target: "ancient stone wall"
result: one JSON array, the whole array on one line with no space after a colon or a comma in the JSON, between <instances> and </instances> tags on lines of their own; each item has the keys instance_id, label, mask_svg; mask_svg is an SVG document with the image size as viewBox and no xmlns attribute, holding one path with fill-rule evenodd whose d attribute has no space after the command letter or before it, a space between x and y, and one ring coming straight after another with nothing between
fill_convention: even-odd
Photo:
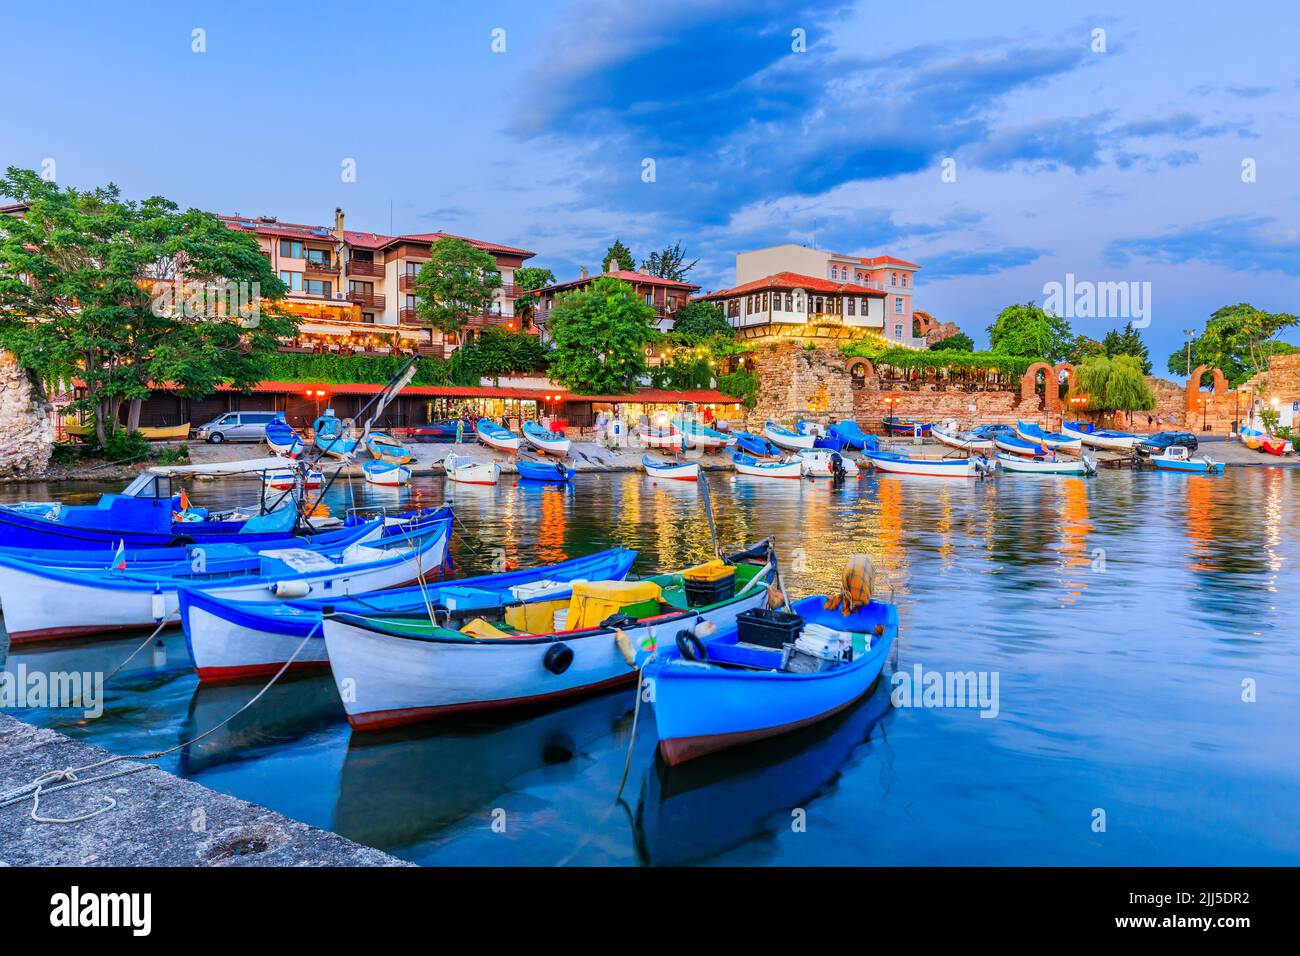
<instances>
[{"instance_id":1,"label":"ancient stone wall","mask_svg":"<svg viewBox=\"0 0 1300 956\"><path fill-rule=\"evenodd\" d=\"M46 470L52 451L51 406L42 391L8 353L0 352L0 478L39 478Z\"/></svg>"}]
</instances>

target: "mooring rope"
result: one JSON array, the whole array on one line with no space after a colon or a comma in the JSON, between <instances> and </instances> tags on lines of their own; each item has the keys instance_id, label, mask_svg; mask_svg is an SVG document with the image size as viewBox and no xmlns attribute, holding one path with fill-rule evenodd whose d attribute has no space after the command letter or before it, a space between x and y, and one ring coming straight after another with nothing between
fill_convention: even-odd
<instances>
[{"instance_id":1,"label":"mooring rope","mask_svg":"<svg viewBox=\"0 0 1300 956\"><path fill-rule=\"evenodd\" d=\"M323 624L318 621L303 639L276 673L253 697L222 721L192 739L163 750L150 753L133 755L117 755L79 767L48 771L26 785L0 794L0 809L28 799L32 799L31 818L37 823L62 824L82 822L113 809L118 805L115 798L104 796L105 806L80 816L65 818L43 817L38 814L41 796L124 776L152 768L145 766L132 767L110 773L83 779L77 775L126 760L152 760L164 757L201 741L228 724L258 702L290 667ZM63 782L61 786L47 789L48 784Z\"/></svg>"}]
</instances>

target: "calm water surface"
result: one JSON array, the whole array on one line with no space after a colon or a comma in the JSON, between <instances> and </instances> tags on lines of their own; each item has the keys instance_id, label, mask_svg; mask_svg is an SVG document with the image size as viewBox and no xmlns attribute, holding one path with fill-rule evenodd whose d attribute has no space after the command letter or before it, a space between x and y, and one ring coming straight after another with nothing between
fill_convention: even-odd
<instances>
[{"instance_id":1,"label":"calm water surface","mask_svg":"<svg viewBox=\"0 0 1300 956\"><path fill-rule=\"evenodd\" d=\"M1107 472L1093 480L1003 476L989 483L870 476L843 487L714 477L713 503L721 537L730 545L773 535L786 554L787 584L796 595L835 589L847 554L870 553L895 590L904 627L890 671L985 671L998 675L998 714L984 719L976 709L891 708L887 686L831 722L779 740L669 771L655 762L654 722L641 715L624 803L613 803L632 734L632 691L512 716L456 719L416 730L352 736L328 675L286 679L242 718L163 764L204 784L423 864L1300 864L1300 528L1300 471L1233 468L1222 478ZM697 488L619 475L580 478L573 489L443 487L442 479L420 478L402 493L357 486L359 503L454 502L462 527L451 548L458 573L482 573L501 551L517 565L558 560L617 544L639 550L638 572L702 561L711 552ZM179 633L108 684L105 716L91 721L66 711L25 711L15 714L123 754L188 740L237 709L260 685L198 687ZM7 668L110 671L138 642L138 637L22 649L8 655ZM2 489L3 500L93 497L103 488L72 484ZM252 484L199 483L195 501L221 506L256 499ZM492 829L494 811L504 810L506 831ZM336 504L347 504L347 489L330 492Z\"/></svg>"}]
</instances>

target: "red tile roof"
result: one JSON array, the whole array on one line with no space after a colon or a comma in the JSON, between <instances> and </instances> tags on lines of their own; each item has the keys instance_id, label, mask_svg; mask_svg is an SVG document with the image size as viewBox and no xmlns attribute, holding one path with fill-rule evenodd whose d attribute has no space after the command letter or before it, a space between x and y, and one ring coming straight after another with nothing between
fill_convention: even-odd
<instances>
[{"instance_id":1,"label":"red tile roof","mask_svg":"<svg viewBox=\"0 0 1300 956\"><path fill-rule=\"evenodd\" d=\"M742 400L711 389L677 391L656 389L639 389L634 393L619 395L575 395L559 389L544 389L513 387L464 386L427 386L409 385L400 394L419 397L531 399L541 401L547 396L559 395L563 401L587 401L609 403L651 403L668 404L682 402L709 404L736 404ZM253 393L304 394L309 390L324 390L327 395L374 395L382 391L386 385L371 383L323 383L262 380L251 388ZM240 391L232 386L222 385L217 390L223 392ZM171 390L167 387L151 383L151 387L160 390ZM73 383L84 388L84 382Z\"/></svg>"},{"instance_id":2,"label":"red tile roof","mask_svg":"<svg viewBox=\"0 0 1300 956\"><path fill-rule=\"evenodd\" d=\"M876 256L856 259L863 264L869 266L893 265L903 267L915 269L920 269L921 266L901 259L889 256Z\"/></svg>"},{"instance_id":3,"label":"red tile roof","mask_svg":"<svg viewBox=\"0 0 1300 956\"><path fill-rule=\"evenodd\" d=\"M421 244L431 244L443 238L455 238L492 253L530 258L536 254L529 250L441 232L395 236L383 234L360 232L345 229L344 236L347 243L359 248L377 250L406 241ZM221 220L231 227L267 236L332 242L338 238L332 227L282 222L265 217L219 216Z\"/></svg>"},{"instance_id":4,"label":"red tile roof","mask_svg":"<svg viewBox=\"0 0 1300 956\"><path fill-rule=\"evenodd\" d=\"M688 292L698 290L700 286L682 281L663 278L632 270L617 270L611 273L602 273L551 285L535 291L535 295L567 290L583 286L603 277L613 277L630 283L664 287Z\"/></svg>"},{"instance_id":5,"label":"red tile roof","mask_svg":"<svg viewBox=\"0 0 1300 956\"><path fill-rule=\"evenodd\" d=\"M392 241L399 241L404 240L431 244L443 238L459 239L483 250L510 255L515 255L527 258L536 255L532 251L517 247L512 247L439 231L439 232L420 234L408 234L396 237Z\"/></svg>"},{"instance_id":6,"label":"red tile roof","mask_svg":"<svg viewBox=\"0 0 1300 956\"><path fill-rule=\"evenodd\" d=\"M814 292L883 297L888 294L883 291L849 283L844 283L788 272L782 272L746 283L731 289L721 290L698 297L702 300L728 297L772 289L802 289Z\"/></svg>"}]
</instances>

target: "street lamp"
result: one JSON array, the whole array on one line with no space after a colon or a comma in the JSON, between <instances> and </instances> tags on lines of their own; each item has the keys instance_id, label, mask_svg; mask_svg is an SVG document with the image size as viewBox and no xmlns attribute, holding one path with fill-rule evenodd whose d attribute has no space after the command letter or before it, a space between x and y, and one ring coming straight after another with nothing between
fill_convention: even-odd
<instances>
[{"instance_id":1,"label":"street lamp","mask_svg":"<svg viewBox=\"0 0 1300 956\"><path fill-rule=\"evenodd\" d=\"M1187 341L1187 360L1187 369L1186 376L1190 378L1191 364L1191 352L1192 338L1195 333L1195 329L1184 329L1183 331Z\"/></svg>"}]
</instances>

